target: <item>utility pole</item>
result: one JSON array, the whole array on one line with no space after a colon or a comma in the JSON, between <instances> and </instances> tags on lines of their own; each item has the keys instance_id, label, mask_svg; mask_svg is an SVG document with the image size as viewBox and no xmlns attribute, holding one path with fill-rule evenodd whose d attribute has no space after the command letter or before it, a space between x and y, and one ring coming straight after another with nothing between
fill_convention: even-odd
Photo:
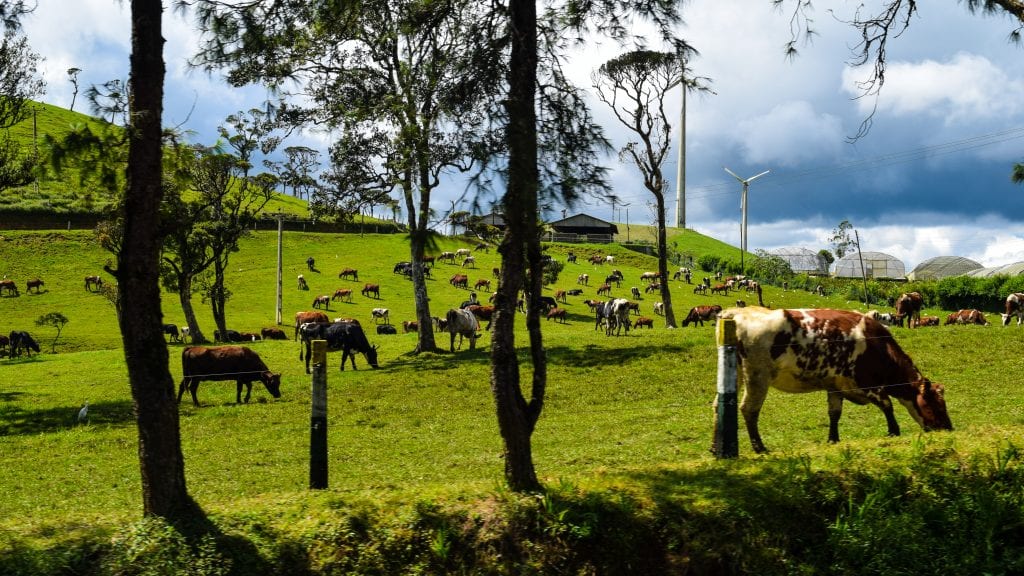
<instances>
[{"instance_id":1,"label":"utility pole","mask_svg":"<svg viewBox=\"0 0 1024 576\"><path fill-rule=\"evenodd\" d=\"M864 296L865 306L870 307L868 292L868 288L866 272L864 266L862 252L860 247L858 231L855 228L855 237L860 265L861 267L864 292Z\"/></svg>"},{"instance_id":2,"label":"utility pole","mask_svg":"<svg viewBox=\"0 0 1024 576\"><path fill-rule=\"evenodd\" d=\"M682 64L683 76L680 84L682 88L682 99L680 119L680 135L677 153L677 165L676 186L677 184L675 215L675 228L684 229L686 224L685 201L685 168L686 156L685 152L686 138L686 126L687 86L685 78L686 62L684 58Z\"/></svg>"},{"instance_id":3,"label":"utility pole","mask_svg":"<svg viewBox=\"0 0 1024 576\"><path fill-rule=\"evenodd\" d=\"M282 325L282 298L283 276L283 215L279 210L276 215L278 227L277 246L277 280L276 303L276 321L277 325Z\"/></svg>"}]
</instances>

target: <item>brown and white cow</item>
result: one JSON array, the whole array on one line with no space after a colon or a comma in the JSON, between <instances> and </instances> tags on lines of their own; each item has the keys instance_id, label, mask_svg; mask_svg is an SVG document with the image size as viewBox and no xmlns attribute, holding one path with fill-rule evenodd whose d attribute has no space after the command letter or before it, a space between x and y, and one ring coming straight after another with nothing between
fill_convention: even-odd
<instances>
[{"instance_id":1,"label":"brown and white cow","mask_svg":"<svg viewBox=\"0 0 1024 576\"><path fill-rule=\"evenodd\" d=\"M986 326L989 324L983 313L976 309L962 309L949 315L945 323L946 325L955 324L974 324Z\"/></svg>"},{"instance_id":2,"label":"brown and white cow","mask_svg":"<svg viewBox=\"0 0 1024 576\"><path fill-rule=\"evenodd\" d=\"M1001 314L1003 326L1007 326L1010 322L1013 316L1017 316L1017 325L1020 326L1024 321L1024 293L1012 293L1005 299L1005 313Z\"/></svg>"},{"instance_id":3,"label":"brown and white cow","mask_svg":"<svg viewBox=\"0 0 1024 576\"><path fill-rule=\"evenodd\" d=\"M187 388L190 392L195 406L199 406L197 391L199 383L204 380L210 381L235 380L237 384L236 403L242 403L241 392L243 385L248 389L244 401L249 403L254 379L262 381L267 389L274 398L280 398L280 373L272 373L256 352L241 346L204 347L196 346L185 348L182 353L182 370L184 377L179 387L178 403Z\"/></svg>"},{"instance_id":4,"label":"brown and white cow","mask_svg":"<svg viewBox=\"0 0 1024 576\"><path fill-rule=\"evenodd\" d=\"M903 405L924 430L953 430L946 408L943 385L931 382L922 375L884 325L856 311L825 309L809 310L748 307L724 310L720 317L735 319L738 353L744 379L744 395L740 405L753 449L760 454L767 451L758 431L758 417L770 386L786 392L806 392L819 390L828 392L829 442L839 442L838 426L844 398L859 404L873 403L885 414L889 436L899 436L900 429L893 412L893 398Z\"/></svg>"},{"instance_id":5,"label":"brown and white cow","mask_svg":"<svg viewBox=\"0 0 1024 576\"><path fill-rule=\"evenodd\" d=\"M299 330L300 326L305 323L327 323L330 321L328 316L324 312L316 311L300 311L295 314L295 334L294 339L298 341Z\"/></svg>"},{"instance_id":6,"label":"brown and white cow","mask_svg":"<svg viewBox=\"0 0 1024 576\"><path fill-rule=\"evenodd\" d=\"M702 326L705 321L711 322L715 320L723 308L719 305L700 305L692 308L682 323L682 326L685 327L692 323L696 326Z\"/></svg>"},{"instance_id":7,"label":"brown and white cow","mask_svg":"<svg viewBox=\"0 0 1024 576\"><path fill-rule=\"evenodd\" d=\"M923 304L923 299L920 293L916 292L902 293L895 303L897 323L902 327L906 320L908 328L915 328L920 321L921 311Z\"/></svg>"}]
</instances>

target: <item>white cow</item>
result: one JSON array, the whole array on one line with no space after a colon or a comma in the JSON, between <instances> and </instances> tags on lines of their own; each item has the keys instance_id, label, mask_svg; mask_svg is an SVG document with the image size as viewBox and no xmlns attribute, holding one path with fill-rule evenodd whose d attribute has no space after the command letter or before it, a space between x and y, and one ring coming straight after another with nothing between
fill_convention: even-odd
<instances>
[{"instance_id":1,"label":"white cow","mask_svg":"<svg viewBox=\"0 0 1024 576\"><path fill-rule=\"evenodd\" d=\"M374 323L377 323L378 319L383 319L385 324L389 324L389 308L373 308L371 311L372 318L374 319Z\"/></svg>"}]
</instances>

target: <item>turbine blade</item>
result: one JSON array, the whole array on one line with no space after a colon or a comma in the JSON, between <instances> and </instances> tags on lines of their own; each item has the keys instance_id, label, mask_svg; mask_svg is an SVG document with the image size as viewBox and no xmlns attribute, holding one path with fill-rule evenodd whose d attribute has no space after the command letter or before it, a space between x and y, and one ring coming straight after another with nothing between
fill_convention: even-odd
<instances>
[{"instance_id":1,"label":"turbine blade","mask_svg":"<svg viewBox=\"0 0 1024 576\"><path fill-rule=\"evenodd\" d=\"M751 177L746 180L747 184L748 183L756 179L769 173L770 171L771 170L766 170L766 171Z\"/></svg>"},{"instance_id":2,"label":"turbine blade","mask_svg":"<svg viewBox=\"0 0 1024 576\"><path fill-rule=\"evenodd\" d=\"M723 165L724 170L735 178L742 183L744 180L728 168L724 166Z\"/></svg>"}]
</instances>

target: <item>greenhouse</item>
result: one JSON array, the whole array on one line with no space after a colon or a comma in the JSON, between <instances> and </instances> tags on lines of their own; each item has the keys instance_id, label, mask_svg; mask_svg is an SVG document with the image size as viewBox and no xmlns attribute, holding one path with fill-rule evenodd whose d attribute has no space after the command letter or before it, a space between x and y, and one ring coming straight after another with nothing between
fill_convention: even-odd
<instances>
[{"instance_id":1,"label":"greenhouse","mask_svg":"<svg viewBox=\"0 0 1024 576\"><path fill-rule=\"evenodd\" d=\"M799 274L804 273L814 275L826 275L828 272L828 264L824 257L819 253L809 249L798 247L783 247L768 251L770 255L777 256L786 261L793 272Z\"/></svg>"},{"instance_id":2,"label":"greenhouse","mask_svg":"<svg viewBox=\"0 0 1024 576\"><path fill-rule=\"evenodd\" d=\"M956 256L939 256L924 261L917 265L911 273L907 276L909 280L938 280L946 277L963 275L975 270L983 268L981 264L968 258Z\"/></svg>"},{"instance_id":3,"label":"greenhouse","mask_svg":"<svg viewBox=\"0 0 1024 576\"><path fill-rule=\"evenodd\" d=\"M1000 275L1005 276L1016 276L1024 273L1024 262L1018 262L1000 266L987 268L980 268L967 273L968 276L977 277L991 277Z\"/></svg>"},{"instance_id":4,"label":"greenhouse","mask_svg":"<svg viewBox=\"0 0 1024 576\"><path fill-rule=\"evenodd\" d=\"M861 253L853 252L836 261L834 276L844 278L859 278L865 275L862 271L861 264L863 260L863 268L868 278L889 279L904 279L906 275L905 266L903 262L891 255L880 252L865 252Z\"/></svg>"}]
</instances>

